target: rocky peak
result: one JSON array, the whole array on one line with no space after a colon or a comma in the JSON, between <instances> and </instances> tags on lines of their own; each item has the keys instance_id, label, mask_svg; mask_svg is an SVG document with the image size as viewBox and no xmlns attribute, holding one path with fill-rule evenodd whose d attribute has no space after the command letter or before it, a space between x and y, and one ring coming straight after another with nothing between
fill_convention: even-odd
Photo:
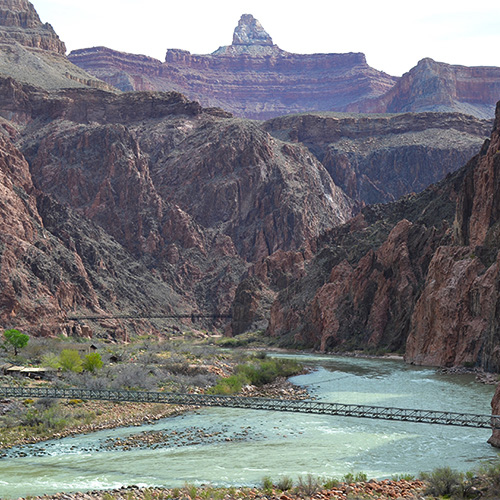
<instances>
[{"instance_id":1,"label":"rocky peak","mask_svg":"<svg viewBox=\"0 0 500 500\"><path fill-rule=\"evenodd\" d=\"M259 21L250 14L243 14L240 19L238 24L234 31L232 44L228 46L222 46L211 55L218 56L238 56L243 54L256 57L267 56L275 56L286 53L274 44L271 37L265 30Z\"/></svg>"},{"instance_id":2,"label":"rocky peak","mask_svg":"<svg viewBox=\"0 0 500 500\"><path fill-rule=\"evenodd\" d=\"M264 29L260 22L250 14L243 14L240 19L238 25L235 29L233 36L233 45L246 45L273 46L272 38L270 36Z\"/></svg>"},{"instance_id":3,"label":"rocky peak","mask_svg":"<svg viewBox=\"0 0 500 500\"><path fill-rule=\"evenodd\" d=\"M64 55L66 51L65 45L59 38L49 23L42 23L32 3L27 0L0 0L0 43L11 43L14 41L25 47L41 49Z\"/></svg>"},{"instance_id":4,"label":"rocky peak","mask_svg":"<svg viewBox=\"0 0 500 500\"><path fill-rule=\"evenodd\" d=\"M41 23L41 22L36 12L31 3L26 0L4 0L0 2L0 24L3 26L11 26L26 28L31 28L38 27Z\"/></svg>"}]
</instances>

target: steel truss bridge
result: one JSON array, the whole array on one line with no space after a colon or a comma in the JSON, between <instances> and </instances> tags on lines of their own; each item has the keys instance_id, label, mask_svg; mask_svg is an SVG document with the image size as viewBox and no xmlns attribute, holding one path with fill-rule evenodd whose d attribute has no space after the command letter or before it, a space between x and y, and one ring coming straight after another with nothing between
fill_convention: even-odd
<instances>
[{"instance_id":1,"label":"steel truss bridge","mask_svg":"<svg viewBox=\"0 0 500 500\"><path fill-rule=\"evenodd\" d=\"M161 392L73 389L41 388L0 387L0 398L47 398L93 400L100 400L120 402L140 402L198 406L239 408L272 411L293 412L400 421L479 428L500 429L500 416L415 409L410 409L324 402L308 400L287 400L252 397L188 394Z\"/></svg>"}]
</instances>

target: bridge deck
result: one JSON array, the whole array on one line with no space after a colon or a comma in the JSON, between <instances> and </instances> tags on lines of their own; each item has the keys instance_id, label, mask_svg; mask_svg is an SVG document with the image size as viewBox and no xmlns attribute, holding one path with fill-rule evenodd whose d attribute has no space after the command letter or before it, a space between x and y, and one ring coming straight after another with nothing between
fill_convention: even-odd
<instances>
[{"instance_id":1,"label":"bridge deck","mask_svg":"<svg viewBox=\"0 0 500 500\"><path fill-rule=\"evenodd\" d=\"M500 429L500 416L495 416L483 414L474 414L429 410L397 408L324 402L305 400L287 400L246 397L211 395L186 394L159 392L107 390L39 388L0 387L0 398L45 398L99 400L130 402L143 402L198 406L243 408L259 410L293 412L332 415L365 418L403 421L477 428Z\"/></svg>"}]
</instances>

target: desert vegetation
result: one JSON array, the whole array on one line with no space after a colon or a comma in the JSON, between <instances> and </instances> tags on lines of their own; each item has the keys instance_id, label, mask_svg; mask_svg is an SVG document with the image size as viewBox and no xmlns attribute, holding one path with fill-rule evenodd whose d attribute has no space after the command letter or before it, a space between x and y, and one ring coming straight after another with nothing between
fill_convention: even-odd
<instances>
[{"instance_id":1,"label":"desert vegetation","mask_svg":"<svg viewBox=\"0 0 500 500\"><path fill-rule=\"evenodd\" d=\"M0 363L4 368L4 374L0 376L0 385L19 386L48 386L62 388L145 390L192 393L234 394L250 386L258 390L275 381L302 372L302 367L294 361L268 358L264 352L220 349L210 338L201 340L188 333L173 340L168 340L149 337L140 337L126 344L116 344L98 340L62 338L30 338L18 331L22 341L15 350L5 335L6 348L0 352ZM157 419L177 413L182 409L164 405L119 403L71 400L28 399L23 401L14 400L0 404L0 447L8 447L16 444L41 441L53 437ZM43 368L42 372L36 372L37 379L30 378L19 371L12 372L7 369L14 364L18 368Z\"/></svg>"}]
</instances>

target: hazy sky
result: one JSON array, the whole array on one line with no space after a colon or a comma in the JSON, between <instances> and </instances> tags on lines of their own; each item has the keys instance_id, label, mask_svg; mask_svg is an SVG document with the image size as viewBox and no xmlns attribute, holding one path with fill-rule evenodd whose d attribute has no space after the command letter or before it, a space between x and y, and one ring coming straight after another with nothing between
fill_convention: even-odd
<instances>
[{"instance_id":1,"label":"hazy sky","mask_svg":"<svg viewBox=\"0 0 500 500\"><path fill-rule=\"evenodd\" d=\"M43 22L50 22L69 50L102 45L117 50L151 56L164 61L166 48L181 48L196 54L206 54L231 43L233 31L242 13L254 14L279 47L290 52L303 53L331 53L364 52L369 65L392 75L400 75L410 70L421 58L430 57L438 61L469 66L500 66L500 0L417 0L413 1L373 0L205 0L31 0Z\"/></svg>"}]
</instances>

